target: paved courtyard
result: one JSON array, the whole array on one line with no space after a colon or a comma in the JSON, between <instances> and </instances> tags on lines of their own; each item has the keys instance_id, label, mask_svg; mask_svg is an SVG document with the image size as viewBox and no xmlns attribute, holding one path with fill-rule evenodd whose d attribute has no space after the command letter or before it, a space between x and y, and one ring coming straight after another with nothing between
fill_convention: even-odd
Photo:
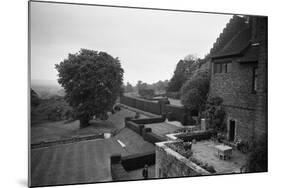
<instances>
[{"instance_id":1,"label":"paved courtyard","mask_svg":"<svg viewBox=\"0 0 281 188\"><path fill-rule=\"evenodd\" d=\"M129 129L123 128L116 136L109 139L102 139L78 142L76 143L59 145L51 147L31 150L31 178L32 186L39 186L80 183L111 181L110 166L109 159L112 154L120 153L123 156L140 153L154 151L155 149L153 145L143 140L141 136ZM126 145L125 149L116 141L119 140ZM139 177L138 176L138 172L136 172L137 175L131 175Z\"/></svg>"},{"instance_id":2,"label":"paved courtyard","mask_svg":"<svg viewBox=\"0 0 281 188\"><path fill-rule=\"evenodd\" d=\"M192 146L193 156L203 162L206 162L214 167L218 174L230 173L235 172L239 173L240 171L240 166L241 168L245 164L247 156L248 155L244 154L237 150L233 150L232 152L232 156L229 160L225 160L219 159L216 148L214 147L219 144L212 141L201 141L194 144Z\"/></svg>"}]
</instances>

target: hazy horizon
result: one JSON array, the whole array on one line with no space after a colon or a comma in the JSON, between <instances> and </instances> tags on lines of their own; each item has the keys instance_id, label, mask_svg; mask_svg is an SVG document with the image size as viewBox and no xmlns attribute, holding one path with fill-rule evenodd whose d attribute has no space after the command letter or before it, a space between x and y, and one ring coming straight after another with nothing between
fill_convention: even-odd
<instances>
[{"instance_id":1,"label":"hazy horizon","mask_svg":"<svg viewBox=\"0 0 281 188\"><path fill-rule=\"evenodd\" d=\"M91 6L75 5L51 3L31 2L31 17L30 21L31 27L31 80L42 80L56 82L57 78L57 72L54 66L62 61L67 57L69 53L76 53L82 48L86 48L98 51L105 51L114 57L118 57L124 70L124 83L129 82L135 85L138 80L148 83L154 83L160 80L165 80L170 79L179 60L190 54L194 54L201 58L207 54L215 41L231 17L231 15L186 12L164 11L122 8Z\"/></svg>"}]
</instances>

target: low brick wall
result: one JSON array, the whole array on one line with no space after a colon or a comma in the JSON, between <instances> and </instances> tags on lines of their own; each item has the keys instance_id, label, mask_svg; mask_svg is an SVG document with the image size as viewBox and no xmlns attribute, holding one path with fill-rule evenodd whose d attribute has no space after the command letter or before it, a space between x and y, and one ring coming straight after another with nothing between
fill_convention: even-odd
<instances>
[{"instance_id":1,"label":"low brick wall","mask_svg":"<svg viewBox=\"0 0 281 188\"><path fill-rule=\"evenodd\" d=\"M120 103L128 106L131 107L144 111L154 114L160 115L162 114L161 110L161 106L159 102L157 101L152 101L144 99L132 97L126 96L121 96L120 99Z\"/></svg>"},{"instance_id":2,"label":"low brick wall","mask_svg":"<svg viewBox=\"0 0 281 188\"><path fill-rule=\"evenodd\" d=\"M138 119L134 119L130 120L138 124L148 124L159 123L164 122L166 118L164 116L160 116L158 117L146 118Z\"/></svg>"},{"instance_id":3,"label":"low brick wall","mask_svg":"<svg viewBox=\"0 0 281 188\"><path fill-rule=\"evenodd\" d=\"M142 135L144 140L145 140L151 143L156 144L158 142L162 142L168 140L164 137L160 136L156 134L151 131L151 128L144 128L143 131Z\"/></svg>"},{"instance_id":4,"label":"low brick wall","mask_svg":"<svg viewBox=\"0 0 281 188\"><path fill-rule=\"evenodd\" d=\"M156 178L180 177L193 176L207 175L211 175L212 174L197 165L165 145L166 143L177 142L175 141L165 141L167 142L162 142L156 143Z\"/></svg>"},{"instance_id":5,"label":"low brick wall","mask_svg":"<svg viewBox=\"0 0 281 188\"><path fill-rule=\"evenodd\" d=\"M40 148L53 146L63 144L68 144L76 142L91 140L98 139L102 139L104 138L104 134L102 133L98 133L100 134L97 134L89 136L83 136L71 138L60 140L50 141L44 142L43 140L43 142L31 144L31 149L35 149Z\"/></svg>"},{"instance_id":6,"label":"low brick wall","mask_svg":"<svg viewBox=\"0 0 281 188\"><path fill-rule=\"evenodd\" d=\"M133 108L137 109L154 114L159 115L166 115L169 113L173 117L173 121L178 121L182 122L183 120L183 118L186 113L186 109L182 106L177 106L169 104L162 103L158 101L145 100L145 99L138 98L126 96L122 96L120 99L120 103ZM191 123L193 122L189 123L187 124L193 124ZM189 111L189 115L191 115Z\"/></svg>"},{"instance_id":7,"label":"low brick wall","mask_svg":"<svg viewBox=\"0 0 281 188\"><path fill-rule=\"evenodd\" d=\"M142 132L141 127L143 127L138 124L132 121L125 121L125 126L130 129L139 134L143 133Z\"/></svg>"}]
</instances>

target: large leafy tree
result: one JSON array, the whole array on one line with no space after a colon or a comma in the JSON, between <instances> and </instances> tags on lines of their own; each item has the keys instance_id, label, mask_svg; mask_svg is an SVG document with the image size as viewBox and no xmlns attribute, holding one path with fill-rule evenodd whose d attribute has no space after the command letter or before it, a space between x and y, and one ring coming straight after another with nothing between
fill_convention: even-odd
<instances>
[{"instance_id":1,"label":"large leafy tree","mask_svg":"<svg viewBox=\"0 0 281 188\"><path fill-rule=\"evenodd\" d=\"M118 59L113 57L105 52L100 52L86 49L82 49L77 53L73 54L69 54L67 59L54 66L57 69L59 78L58 81L66 91L65 99L73 108L76 119L80 119L80 127L85 127L89 125L89 120L94 116L103 116L106 112L111 110L122 89L123 77L123 72L124 72Z\"/></svg>"},{"instance_id":2,"label":"large leafy tree","mask_svg":"<svg viewBox=\"0 0 281 188\"><path fill-rule=\"evenodd\" d=\"M196 72L194 74L190 79L185 82L181 89L181 101L184 106L189 109L194 110L198 110L200 115L204 108L207 101L208 94L209 90L210 78L210 74L208 69L203 69L205 70L199 70Z\"/></svg>"},{"instance_id":3,"label":"large leafy tree","mask_svg":"<svg viewBox=\"0 0 281 188\"><path fill-rule=\"evenodd\" d=\"M180 91L181 88L187 79L189 79L197 67L198 60L195 56L189 55L188 56L178 62L173 76L170 81L168 85L167 91L172 92L176 92Z\"/></svg>"}]
</instances>

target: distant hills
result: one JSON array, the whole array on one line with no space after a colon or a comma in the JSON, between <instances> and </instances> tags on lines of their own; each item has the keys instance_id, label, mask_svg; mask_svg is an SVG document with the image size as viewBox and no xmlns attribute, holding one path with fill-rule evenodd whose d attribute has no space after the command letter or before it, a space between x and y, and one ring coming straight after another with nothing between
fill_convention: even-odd
<instances>
[{"instance_id":1,"label":"distant hills","mask_svg":"<svg viewBox=\"0 0 281 188\"><path fill-rule=\"evenodd\" d=\"M44 99L48 99L55 96L64 96L65 94L64 89L58 84L56 80L31 80L31 88L38 94L39 98Z\"/></svg>"}]
</instances>

